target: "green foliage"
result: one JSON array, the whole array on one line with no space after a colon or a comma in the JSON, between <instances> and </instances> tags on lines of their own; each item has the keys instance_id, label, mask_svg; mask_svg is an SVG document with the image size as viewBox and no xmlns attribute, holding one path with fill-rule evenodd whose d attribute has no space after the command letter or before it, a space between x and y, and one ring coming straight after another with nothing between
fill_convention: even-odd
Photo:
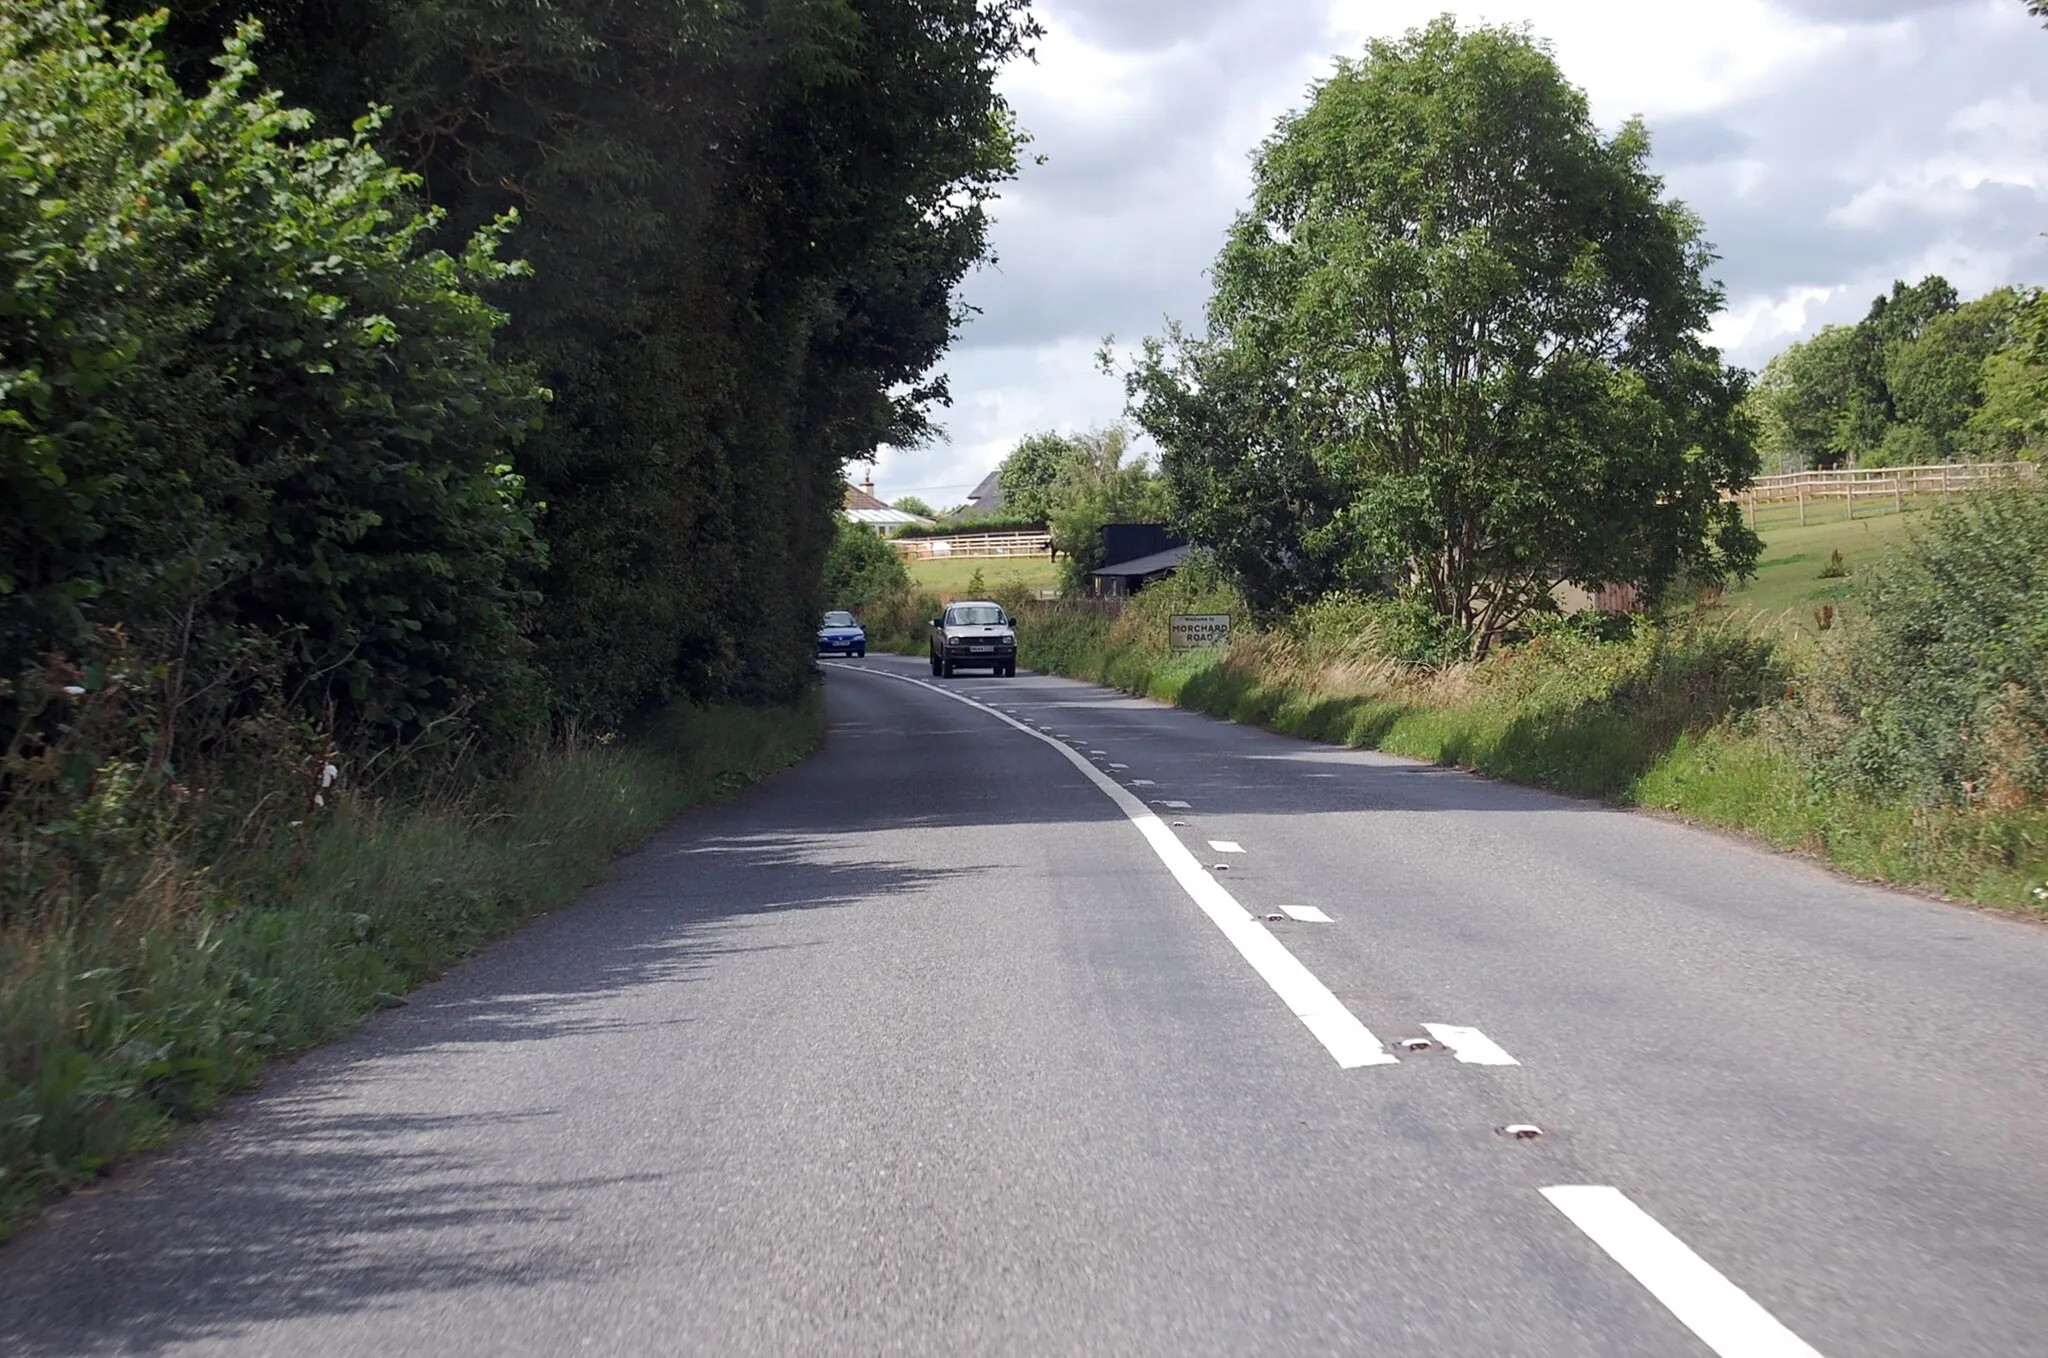
<instances>
[{"instance_id":1,"label":"green foliage","mask_svg":"<svg viewBox=\"0 0 2048 1358\"><path fill-rule=\"evenodd\" d=\"M1038 32L1022 0L787 0L718 6L698 0L401 0L184 2L153 18L154 0L111 0L137 25L105 24L83 0L0 0L0 258L11 302L0 313L0 821L9 855L0 912L6 966L49 947L53 1006L84 946L111 981L87 1001L117 1031L131 989L178 997L200 1025L246 1025L237 976L187 955L215 906L278 956L263 1003L313 1010L337 967L393 984L448 953L443 924L467 940L510 920L504 902L424 899L413 883L351 878L346 912L198 883L204 910L161 919L133 901L150 876L282 838L280 863L317 849L335 804L374 783L395 818L417 797L482 798L545 730L619 732L677 697L778 707L807 693L847 462L928 437L946 387L931 375L958 322L954 286L986 250L986 201L1013 172L1022 140L994 79ZM53 1079L44 1166L59 1180L85 1172L131 1131L66 1131L65 1108L134 1116L141 1088L193 1112L258 1059L184 1034L131 1046L133 1072L7 1029L0 1061ZM551 816L615 812L594 789ZM254 10L266 23L262 83L252 64ZM561 837L515 816L529 850ZM896 575L853 587L908 599ZM193 969L135 979L163 955ZM400 938L389 956L355 928Z\"/></svg>"},{"instance_id":2,"label":"green foliage","mask_svg":"<svg viewBox=\"0 0 2048 1358\"><path fill-rule=\"evenodd\" d=\"M1047 523L1053 511L1056 490L1067 461L1075 455L1074 441L1050 431L1026 436L1004 460L998 470L998 483L1002 491L1004 514L1035 523Z\"/></svg>"},{"instance_id":3,"label":"green foliage","mask_svg":"<svg viewBox=\"0 0 2048 1358\"><path fill-rule=\"evenodd\" d=\"M510 245L533 263L535 278L507 297L512 347L556 394L546 427L521 450L517 465L548 512L540 523L551 552L530 631L558 718L609 727L669 695L783 701L808 683L823 564L835 536L843 465L928 436L946 387L930 374L954 333L954 285L986 251L986 200L1013 172L1022 138L993 82L1001 64L1024 53L1036 31L1022 0L799 0L747 6L668 0L503 5L494 0L370 0L344 7L290 0L273 6L278 78L333 126L345 126L367 100L391 107L380 142L419 172L458 233L516 207L523 216ZM237 11L233 4L186 7L188 38Z\"/></svg>"},{"instance_id":4,"label":"green foliage","mask_svg":"<svg viewBox=\"0 0 2048 1358\"><path fill-rule=\"evenodd\" d=\"M918 539L959 536L980 533L996 533L1042 529L1046 527L1045 519L1003 514L962 518L957 513L945 516L941 521L930 526L914 525L905 528L895 534L896 539Z\"/></svg>"},{"instance_id":5,"label":"green foliage","mask_svg":"<svg viewBox=\"0 0 2048 1358\"><path fill-rule=\"evenodd\" d=\"M905 495L896 500L892 507L902 512L912 514L929 519L936 519L939 513L920 497L913 495Z\"/></svg>"},{"instance_id":6,"label":"green foliage","mask_svg":"<svg viewBox=\"0 0 2048 1358\"><path fill-rule=\"evenodd\" d=\"M1054 548L1061 556L1061 583L1069 594L1085 590L1090 572L1104 564L1104 526L1114 523L1160 522L1168 517L1169 504L1165 484L1142 457L1130 457L1127 432L1120 424L1071 438L1050 498L1050 522Z\"/></svg>"},{"instance_id":7,"label":"green foliage","mask_svg":"<svg viewBox=\"0 0 2048 1358\"><path fill-rule=\"evenodd\" d=\"M1864 320L1854 327L1830 327L1774 357L1759 380L1755 403L1766 456L1784 469L1897 466L2012 457L2032 445L2048 400L2041 391L2041 365L2031 352L2028 323L2034 301L2008 287L1963 304L1947 280L1933 275L1912 286L1897 281L1889 295L1876 298Z\"/></svg>"},{"instance_id":8,"label":"green foliage","mask_svg":"<svg viewBox=\"0 0 2048 1358\"><path fill-rule=\"evenodd\" d=\"M1118 522L1159 522L1167 519L1170 507L1164 482L1142 457L1130 457L1128 433L1120 424L1071 436L1048 432L1027 436L998 468L1006 508L1050 527L1055 552L1061 555L1061 586L1071 594L1085 591L1090 572L1103 564L1102 527Z\"/></svg>"},{"instance_id":9,"label":"green foliage","mask_svg":"<svg viewBox=\"0 0 2048 1358\"><path fill-rule=\"evenodd\" d=\"M872 600L892 590L907 590L911 582L901 557L877 532L860 524L843 523L824 564L824 594L827 607L859 612Z\"/></svg>"},{"instance_id":10,"label":"green foliage","mask_svg":"<svg viewBox=\"0 0 2048 1358\"><path fill-rule=\"evenodd\" d=\"M1920 430L1945 459L1962 451L1962 434L1985 398L1986 364L1998 353L2014 346L2021 298L2014 290L2006 287L1932 317L1914 338L1897 343L1886 356L1886 383L1899 424Z\"/></svg>"},{"instance_id":11,"label":"green foliage","mask_svg":"<svg viewBox=\"0 0 2048 1358\"><path fill-rule=\"evenodd\" d=\"M1987 358L1982 369L1981 401L1969 415L1959 441L1960 455L1973 460L2038 459L2044 442L2048 440L2048 344L2048 294L2037 290L2019 300L2014 323L2015 341Z\"/></svg>"},{"instance_id":12,"label":"green foliage","mask_svg":"<svg viewBox=\"0 0 2048 1358\"><path fill-rule=\"evenodd\" d=\"M886 591L871 600L860 614L870 650L923 654L927 648L929 620L940 615L944 606L938 594L928 589L905 587Z\"/></svg>"},{"instance_id":13,"label":"green foliage","mask_svg":"<svg viewBox=\"0 0 2048 1358\"><path fill-rule=\"evenodd\" d=\"M1266 615L1308 603L1333 589L1409 588L1483 652L1547 602L1557 583L1635 584L1653 596L1681 575L1710 582L1752 567L1758 544L1721 492L1745 484L1757 463L1741 405L1745 380L1700 339L1721 298L1703 273L1711 257L1697 223L1647 170L1648 136L1638 123L1605 140L1546 50L1517 29L1460 30L1447 18L1342 66L1261 148L1252 207L1239 218L1217 264L1207 337L1153 341L1129 381L1136 415L1161 447L1180 522Z\"/></svg>"},{"instance_id":14,"label":"green foliage","mask_svg":"<svg viewBox=\"0 0 2048 1358\"><path fill-rule=\"evenodd\" d=\"M1982 803L1994 809L2012 809L2048 799L2048 488L2039 485L1962 497L1937 512L1906 548L1885 560L1864 592L1864 624L1846 633L1816 683L1819 715L1801 728L1826 777L1846 780L1863 791L1906 795L1923 805Z\"/></svg>"},{"instance_id":15,"label":"green foliage","mask_svg":"<svg viewBox=\"0 0 2048 1358\"><path fill-rule=\"evenodd\" d=\"M1784 469L1833 468L1868 451L1883 436L1882 418L1871 431L1865 414L1883 397L1871 395L1864 380L1867 369L1861 355L1863 342L1856 327L1829 326L1808 341L1791 346L1768 362L1757 383L1757 399L1765 414L1761 424L1769 439L1763 452Z\"/></svg>"},{"instance_id":16,"label":"green foliage","mask_svg":"<svg viewBox=\"0 0 2048 1358\"><path fill-rule=\"evenodd\" d=\"M243 702L251 645L265 646L277 686L342 727L400 735L475 706L503 708L524 682L516 619L541 554L507 457L538 415L543 392L493 352L501 316L476 295L519 272L493 257L503 226L487 224L454 256L427 247L440 219L413 206L410 178L383 163L363 138L308 138L305 117L252 93L254 30L231 35L216 79L197 97L182 95L148 46L151 23L116 29L80 2L0 4L0 170L14 189L0 203L9 307L0 322L0 548L0 699L24 722L37 702L20 678L50 651L94 663L111 628L174 662L174 683L230 718Z\"/></svg>"}]
</instances>

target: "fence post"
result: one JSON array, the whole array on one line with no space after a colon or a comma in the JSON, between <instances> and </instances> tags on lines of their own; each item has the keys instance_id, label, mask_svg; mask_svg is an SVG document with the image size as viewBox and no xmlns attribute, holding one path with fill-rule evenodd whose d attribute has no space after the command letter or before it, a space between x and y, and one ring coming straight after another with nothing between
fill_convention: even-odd
<instances>
[{"instance_id":1,"label":"fence post","mask_svg":"<svg viewBox=\"0 0 2048 1358\"><path fill-rule=\"evenodd\" d=\"M1892 476L1896 511L1903 514L1903 475L1896 472Z\"/></svg>"},{"instance_id":2,"label":"fence post","mask_svg":"<svg viewBox=\"0 0 2048 1358\"><path fill-rule=\"evenodd\" d=\"M1807 525L1805 485L1802 478L1797 487L1798 511L1799 522L1802 527Z\"/></svg>"}]
</instances>

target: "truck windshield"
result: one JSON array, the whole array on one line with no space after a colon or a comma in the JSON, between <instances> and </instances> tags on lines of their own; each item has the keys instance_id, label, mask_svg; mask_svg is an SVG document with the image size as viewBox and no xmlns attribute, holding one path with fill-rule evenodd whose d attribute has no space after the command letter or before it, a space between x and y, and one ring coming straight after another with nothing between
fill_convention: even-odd
<instances>
[{"instance_id":1,"label":"truck windshield","mask_svg":"<svg viewBox=\"0 0 2048 1358\"><path fill-rule=\"evenodd\" d=\"M1002 609L993 605L955 607L947 612L947 626L959 626L1001 625L1005 620Z\"/></svg>"}]
</instances>

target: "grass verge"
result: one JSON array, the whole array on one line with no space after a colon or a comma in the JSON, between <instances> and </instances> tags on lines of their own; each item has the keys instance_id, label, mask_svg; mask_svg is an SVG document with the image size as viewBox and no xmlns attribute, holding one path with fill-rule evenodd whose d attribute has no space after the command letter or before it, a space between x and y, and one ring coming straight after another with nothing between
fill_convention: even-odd
<instances>
[{"instance_id":1,"label":"grass verge","mask_svg":"<svg viewBox=\"0 0 2048 1358\"><path fill-rule=\"evenodd\" d=\"M1426 671L1286 632L1241 632L1227 649L1175 657L1165 646L1166 613L1229 611L1227 597L1180 598L1169 587L1154 587L1117 617L1069 605L1020 603L1020 661L1032 668L1095 682L1245 724L1335 744L1374 748L1532 785L1665 812L1753 836L1777 848L1804 851L1850 874L2028 913L2048 910L2048 811L2037 805L1997 811L1882 800L1818 778L1789 751L1780 707L1796 684L1798 638L1759 635L1736 621L1693 618L1610 642L1564 632L1543 636L1479 664Z\"/></svg>"},{"instance_id":2,"label":"grass verge","mask_svg":"<svg viewBox=\"0 0 2048 1358\"><path fill-rule=\"evenodd\" d=\"M123 880L129 889L66 924L0 933L0 1240L12 1233L48 1200L206 1113L224 1094L252 1083L271 1059L338 1037L371 1012L538 913L567 903L615 857L685 811L736 792L805 756L823 733L822 692L791 709L673 709L626 740L568 744L536 757L514 778L408 806L339 795L320 824L301 827L229 864L182 863L171 844Z\"/></svg>"}]
</instances>

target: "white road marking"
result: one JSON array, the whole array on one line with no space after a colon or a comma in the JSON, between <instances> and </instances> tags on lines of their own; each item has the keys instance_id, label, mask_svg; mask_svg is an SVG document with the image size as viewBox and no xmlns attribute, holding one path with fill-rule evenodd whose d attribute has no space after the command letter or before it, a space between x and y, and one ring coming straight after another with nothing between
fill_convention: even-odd
<instances>
[{"instance_id":1,"label":"white road marking","mask_svg":"<svg viewBox=\"0 0 2048 1358\"><path fill-rule=\"evenodd\" d=\"M1179 809L1191 809L1191 803L1183 800L1167 800L1160 803L1168 808Z\"/></svg>"},{"instance_id":2,"label":"white road marking","mask_svg":"<svg viewBox=\"0 0 2048 1358\"><path fill-rule=\"evenodd\" d=\"M1092 756L1102 757L1106 758L1106 751L1100 750L1091 750L1087 752Z\"/></svg>"},{"instance_id":3,"label":"white road marking","mask_svg":"<svg viewBox=\"0 0 2048 1358\"><path fill-rule=\"evenodd\" d=\"M1283 906L1279 909L1290 918L1299 922L1326 923L1333 923L1332 918L1319 908L1311 906Z\"/></svg>"},{"instance_id":4,"label":"white road marking","mask_svg":"<svg viewBox=\"0 0 2048 1358\"><path fill-rule=\"evenodd\" d=\"M1130 785L1134 787L1147 787L1156 786L1155 780L1143 779L1130 779Z\"/></svg>"},{"instance_id":5,"label":"white road marking","mask_svg":"<svg viewBox=\"0 0 2048 1358\"><path fill-rule=\"evenodd\" d=\"M1502 1066L1512 1066L1520 1064L1502 1048L1475 1028L1441 1024L1423 1023L1422 1027L1440 1043L1452 1051L1461 1063Z\"/></svg>"},{"instance_id":6,"label":"white road marking","mask_svg":"<svg viewBox=\"0 0 2048 1358\"><path fill-rule=\"evenodd\" d=\"M1396 1057L1262 923L1253 917L1198 861L1182 842L1143 803L1077 753L1001 713L989 713L994 718L1054 747L1120 808L1189 897L1344 1069L1399 1063ZM847 666L920 687L952 700L967 701L941 686L887 670L861 666Z\"/></svg>"},{"instance_id":7,"label":"white road marking","mask_svg":"<svg viewBox=\"0 0 2048 1358\"><path fill-rule=\"evenodd\" d=\"M1239 842L1226 840L1212 840L1208 843L1212 849L1221 853L1244 853L1245 851Z\"/></svg>"},{"instance_id":8,"label":"white road marking","mask_svg":"<svg viewBox=\"0 0 2048 1358\"><path fill-rule=\"evenodd\" d=\"M1113 770L1126 770L1130 767L1126 764L1111 762L1107 767Z\"/></svg>"},{"instance_id":9,"label":"white road marking","mask_svg":"<svg viewBox=\"0 0 2048 1358\"><path fill-rule=\"evenodd\" d=\"M1555 1186L1541 1189L1540 1193L1612 1257L1720 1358L1820 1358L1818 1352L1799 1338L1619 1190L1610 1186Z\"/></svg>"}]
</instances>

